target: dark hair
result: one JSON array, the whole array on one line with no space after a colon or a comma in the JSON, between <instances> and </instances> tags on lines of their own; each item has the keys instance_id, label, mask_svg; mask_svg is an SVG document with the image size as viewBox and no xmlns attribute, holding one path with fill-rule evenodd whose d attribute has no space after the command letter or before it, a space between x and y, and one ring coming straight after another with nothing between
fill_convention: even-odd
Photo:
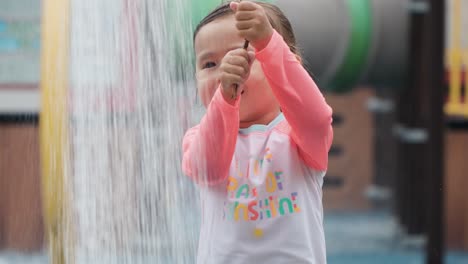
<instances>
[{"instance_id":1,"label":"dark hair","mask_svg":"<svg viewBox=\"0 0 468 264\"><path fill-rule=\"evenodd\" d=\"M290 22L283 12L275 5L263 2L253 1L257 4L261 5L265 9L268 19L272 26L283 38L286 43L289 47L292 53L293 53L301 60L300 54L296 45L296 39ZM211 12L199 23L195 29L193 36L193 42L202 27L212 22L217 19L234 13L230 7L230 2L220 5Z\"/></svg>"}]
</instances>

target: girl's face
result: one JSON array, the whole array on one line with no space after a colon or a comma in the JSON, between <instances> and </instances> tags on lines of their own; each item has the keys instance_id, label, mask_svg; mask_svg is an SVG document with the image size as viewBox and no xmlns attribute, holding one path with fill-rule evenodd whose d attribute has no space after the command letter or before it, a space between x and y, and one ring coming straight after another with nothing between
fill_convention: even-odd
<instances>
[{"instance_id":1,"label":"girl's face","mask_svg":"<svg viewBox=\"0 0 468 264\"><path fill-rule=\"evenodd\" d=\"M238 36L238 32L235 26L235 20L233 15L228 15L217 19L202 27L196 36L194 45L196 57L196 75L198 92L203 104L207 107L213 98L214 94L220 83L219 78L220 72L219 68L221 61L227 52L231 50L243 47L245 40ZM279 105L273 94L259 62L255 60L251 67L250 75L242 87L244 92L241 96L240 109L240 127L244 128L254 124L268 124L279 112ZM250 46L249 50L254 50Z\"/></svg>"}]
</instances>

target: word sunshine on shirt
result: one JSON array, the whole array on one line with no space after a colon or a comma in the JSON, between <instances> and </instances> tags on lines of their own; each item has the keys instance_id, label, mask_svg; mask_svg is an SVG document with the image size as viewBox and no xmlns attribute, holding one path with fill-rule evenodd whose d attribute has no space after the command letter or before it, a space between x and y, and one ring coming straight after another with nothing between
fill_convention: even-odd
<instances>
[{"instance_id":1,"label":"word sunshine on shirt","mask_svg":"<svg viewBox=\"0 0 468 264\"><path fill-rule=\"evenodd\" d=\"M224 203L223 219L238 221L259 221L282 216L288 214L298 213L301 211L297 203L298 193L294 192L285 195L283 189L283 172L280 170L266 172L263 183L258 185L249 183L240 184L247 181L250 174L254 177L261 177L262 173L262 169L264 162L271 163L272 157L267 148L265 157L258 159L251 159L247 167L247 172L246 177L243 177L244 174L239 171L239 165L236 173L239 177L229 176L228 180L227 189L229 202Z\"/></svg>"}]
</instances>

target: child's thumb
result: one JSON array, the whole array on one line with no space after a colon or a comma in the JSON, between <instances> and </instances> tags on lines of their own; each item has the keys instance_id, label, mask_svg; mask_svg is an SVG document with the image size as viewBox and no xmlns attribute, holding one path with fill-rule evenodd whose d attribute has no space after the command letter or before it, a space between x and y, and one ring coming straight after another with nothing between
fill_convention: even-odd
<instances>
[{"instance_id":1,"label":"child's thumb","mask_svg":"<svg viewBox=\"0 0 468 264\"><path fill-rule=\"evenodd\" d=\"M252 64L255 60L255 52L251 51L248 51L249 60L249 64Z\"/></svg>"},{"instance_id":2,"label":"child's thumb","mask_svg":"<svg viewBox=\"0 0 468 264\"><path fill-rule=\"evenodd\" d=\"M238 2L234 2L234 1L230 3L230 8L235 12L237 12L237 10L239 3Z\"/></svg>"}]
</instances>

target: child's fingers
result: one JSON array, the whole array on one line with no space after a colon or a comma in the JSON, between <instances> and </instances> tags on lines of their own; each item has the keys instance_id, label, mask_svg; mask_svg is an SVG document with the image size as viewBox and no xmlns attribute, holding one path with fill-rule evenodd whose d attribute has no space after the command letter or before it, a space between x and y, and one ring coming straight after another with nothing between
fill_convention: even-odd
<instances>
[{"instance_id":1,"label":"child's fingers","mask_svg":"<svg viewBox=\"0 0 468 264\"><path fill-rule=\"evenodd\" d=\"M247 72L249 68L249 56L246 60L246 58L242 56L231 56L227 62L228 63L231 65L235 65L244 68Z\"/></svg>"},{"instance_id":2,"label":"child's fingers","mask_svg":"<svg viewBox=\"0 0 468 264\"><path fill-rule=\"evenodd\" d=\"M254 11L260 8L261 8L258 4L248 1L243 1L239 3L237 3L236 10L234 11Z\"/></svg>"},{"instance_id":3,"label":"child's fingers","mask_svg":"<svg viewBox=\"0 0 468 264\"><path fill-rule=\"evenodd\" d=\"M231 10L234 10L232 11L237 12L239 3L237 2L231 2L230 5Z\"/></svg>"},{"instance_id":4,"label":"child's fingers","mask_svg":"<svg viewBox=\"0 0 468 264\"><path fill-rule=\"evenodd\" d=\"M239 30L245 30L250 29L253 25L253 24L252 20L249 20L245 21L238 21L236 24L236 28Z\"/></svg>"},{"instance_id":5,"label":"child's fingers","mask_svg":"<svg viewBox=\"0 0 468 264\"><path fill-rule=\"evenodd\" d=\"M241 76L232 73L226 72L222 72L220 78L221 76L221 80L224 84L228 84L228 86L232 85L233 84L239 84L243 82L243 80ZM228 88L227 86L226 88Z\"/></svg>"},{"instance_id":6,"label":"child's fingers","mask_svg":"<svg viewBox=\"0 0 468 264\"><path fill-rule=\"evenodd\" d=\"M238 65L226 64L228 65L224 65L222 71L224 72L238 76L242 78L245 77L248 72L248 69Z\"/></svg>"},{"instance_id":7,"label":"child's fingers","mask_svg":"<svg viewBox=\"0 0 468 264\"><path fill-rule=\"evenodd\" d=\"M235 17L237 21L242 21L254 19L257 16L258 12L256 11L242 11L240 12L236 12Z\"/></svg>"},{"instance_id":8,"label":"child's fingers","mask_svg":"<svg viewBox=\"0 0 468 264\"><path fill-rule=\"evenodd\" d=\"M220 78L222 85L224 89L228 89L232 88L233 85L239 85L243 83L243 78L235 74L230 73L226 72L222 72Z\"/></svg>"},{"instance_id":9,"label":"child's fingers","mask_svg":"<svg viewBox=\"0 0 468 264\"><path fill-rule=\"evenodd\" d=\"M250 28L244 29L239 29L238 33L240 37L244 38L250 41L251 41L255 38L257 33L255 29L251 27Z\"/></svg>"},{"instance_id":10,"label":"child's fingers","mask_svg":"<svg viewBox=\"0 0 468 264\"><path fill-rule=\"evenodd\" d=\"M247 50L246 50L242 48L238 48L238 49L233 50L226 54L226 59L227 59L231 60L233 56L234 57L239 56L244 58L244 59L248 61L249 60L249 56Z\"/></svg>"}]
</instances>

